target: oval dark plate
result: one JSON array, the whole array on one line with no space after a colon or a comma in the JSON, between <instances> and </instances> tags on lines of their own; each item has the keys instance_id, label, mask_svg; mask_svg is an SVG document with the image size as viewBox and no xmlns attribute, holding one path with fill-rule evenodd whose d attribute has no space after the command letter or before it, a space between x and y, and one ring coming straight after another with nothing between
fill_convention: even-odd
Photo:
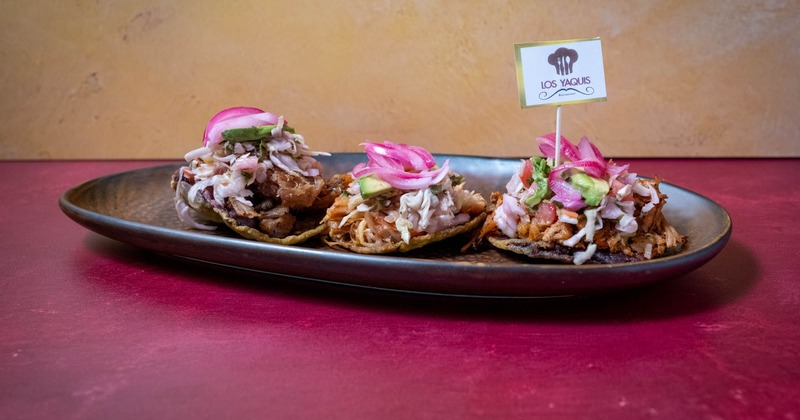
<instances>
[{"instance_id":1,"label":"oval dark plate","mask_svg":"<svg viewBox=\"0 0 800 420\"><path fill-rule=\"evenodd\" d=\"M177 163L130 171L98 178L71 188L61 196L59 203L64 214L88 229L110 238L158 252L200 261L275 274L350 285L402 291L455 295L506 297L545 297L594 293L642 285L686 274L712 259L727 243L732 229L730 216L724 208L703 196L665 182L661 184L661 191L669 196L664 212L667 218L689 241L680 253L663 258L635 263L575 266L537 261L488 247L476 252L461 253L460 248L469 238L456 238L405 254L383 255L363 255L332 249L317 240L294 246L266 244L240 238L222 228L212 232L190 230L182 225L176 216L170 182L171 175L181 164ZM519 163L518 159L449 155L435 155L438 162L450 159L450 166L466 177L468 188L481 192L488 199L492 191L501 191ZM365 157L360 153L342 153L320 158L327 176L348 171Z\"/></svg>"}]
</instances>

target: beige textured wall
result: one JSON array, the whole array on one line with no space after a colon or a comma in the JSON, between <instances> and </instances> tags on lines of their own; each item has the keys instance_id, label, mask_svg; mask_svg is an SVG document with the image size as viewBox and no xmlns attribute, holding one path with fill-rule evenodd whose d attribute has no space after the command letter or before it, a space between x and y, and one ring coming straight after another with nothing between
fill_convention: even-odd
<instances>
[{"instance_id":1,"label":"beige textured wall","mask_svg":"<svg viewBox=\"0 0 800 420\"><path fill-rule=\"evenodd\" d=\"M238 105L258 106L285 116L317 151L359 151L359 141L386 139L425 146L433 152L506 156L535 153L532 138L554 129L554 107L520 109L514 67L514 43L596 37L602 38L609 101L563 107L563 134L575 139L588 134L608 156L800 156L800 2L788 0L731 1L727 0L485 1L220 1L0 0L0 159L149 158L179 159L185 152L198 146L207 120L221 108Z\"/></svg>"}]
</instances>

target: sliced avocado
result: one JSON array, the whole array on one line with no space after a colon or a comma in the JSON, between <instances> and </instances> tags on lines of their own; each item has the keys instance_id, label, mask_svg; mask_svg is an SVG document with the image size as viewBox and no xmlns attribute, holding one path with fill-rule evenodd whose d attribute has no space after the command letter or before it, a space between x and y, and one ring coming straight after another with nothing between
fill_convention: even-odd
<instances>
[{"instance_id":1,"label":"sliced avocado","mask_svg":"<svg viewBox=\"0 0 800 420\"><path fill-rule=\"evenodd\" d=\"M528 197L525 201L526 206L532 208L541 202L543 196L546 189L539 188L533 195L532 195Z\"/></svg>"},{"instance_id":2,"label":"sliced avocado","mask_svg":"<svg viewBox=\"0 0 800 420\"><path fill-rule=\"evenodd\" d=\"M549 191L548 184L548 175L550 171L546 159L539 157L532 157L530 160L532 167L532 172L530 178L530 183L538 185L534 194L528 197L525 202L528 207L532 208L542 201Z\"/></svg>"},{"instance_id":3,"label":"sliced avocado","mask_svg":"<svg viewBox=\"0 0 800 420\"><path fill-rule=\"evenodd\" d=\"M604 196L607 195L610 189L608 184L605 180L594 178L582 172L571 175L569 182L572 186L579 190L587 205L594 206L599 205Z\"/></svg>"},{"instance_id":4,"label":"sliced avocado","mask_svg":"<svg viewBox=\"0 0 800 420\"><path fill-rule=\"evenodd\" d=\"M392 186L388 183L372 175L366 175L357 179L358 184L360 189L362 198L366 199L383 193L391 190Z\"/></svg>"},{"instance_id":5,"label":"sliced avocado","mask_svg":"<svg viewBox=\"0 0 800 420\"><path fill-rule=\"evenodd\" d=\"M271 132L277 126L273 125L268 125L264 126L256 126L241 128L233 128L223 131L221 134L224 140L232 142L242 142L258 140L271 136ZM294 129L288 126L284 125L283 130L294 134L295 133Z\"/></svg>"}]
</instances>

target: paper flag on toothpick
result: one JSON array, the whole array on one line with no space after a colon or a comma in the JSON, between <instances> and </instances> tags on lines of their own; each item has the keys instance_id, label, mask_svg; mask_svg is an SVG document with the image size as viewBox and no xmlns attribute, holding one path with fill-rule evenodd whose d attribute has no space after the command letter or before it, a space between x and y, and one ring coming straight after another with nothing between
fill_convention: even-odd
<instances>
[{"instance_id":1,"label":"paper flag on toothpick","mask_svg":"<svg viewBox=\"0 0 800 420\"><path fill-rule=\"evenodd\" d=\"M606 101L606 90L601 43L599 38L576 40L515 44L516 70L521 108L550 105L556 105L556 144L555 165L559 165L561 136L561 105L566 104L601 101Z\"/></svg>"},{"instance_id":2,"label":"paper flag on toothpick","mask_svg":"<svg viewBox=\"0 0 800 420\"><path fill-rule=\"evenodd\" d=\"M515 44L516 60L516 69L520 100L520 104L522 108L547 105L556 105L607 100L601 43L599 38L592 39Z\"/></svg>"}]
</instances>

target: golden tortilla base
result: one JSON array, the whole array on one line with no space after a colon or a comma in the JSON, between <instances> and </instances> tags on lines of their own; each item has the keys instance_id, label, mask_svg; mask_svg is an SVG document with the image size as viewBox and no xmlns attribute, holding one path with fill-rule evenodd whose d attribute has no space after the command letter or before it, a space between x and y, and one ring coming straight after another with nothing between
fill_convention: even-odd
<instances>
[{"instance_id":1,"label":"golden tortilla base","mask_svg":"<svg viewBox=\"0 0 800 420\"><path fill-rule=\"evenodd\" d=\"M233 219L222 209L213 209L220 217L225 225L238 234L246 238L261 242L285 245L291 245L301 243L326 232L328 227L324 224L321 224L315 228L282 238L271 237L257 229L240 225Z\"/></svg>"},{"instance_id":2,"label":"golden tortilla base","mask_svg":"<svg viewBox=\"0 0 800 420\"><path fill-rule=\"evenodd\" d=\"M486 217L486 212L461 225L455 226L438 232L414 237L410 239L409 243L401 241L396 243L387 243L376 246L369 246L359 245L353 242L332 241L330 237L322 239L327 245L334 247L343 248L357 253L366 254L382 254L396 252L407 252L449 238L472 231L482 224Z\"/></svg>"}]
</instances>

